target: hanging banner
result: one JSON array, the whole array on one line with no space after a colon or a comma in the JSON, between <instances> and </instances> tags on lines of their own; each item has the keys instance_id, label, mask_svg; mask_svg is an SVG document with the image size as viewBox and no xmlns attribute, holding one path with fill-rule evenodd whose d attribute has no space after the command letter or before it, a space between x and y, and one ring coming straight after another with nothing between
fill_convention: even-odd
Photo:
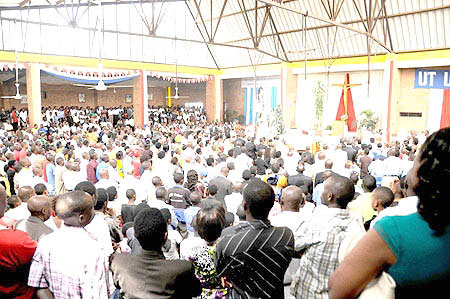
<instances>
[{"instance_id":1,"label":"hanging banner","mask_svg":"<svg viewBox=\"0 0 450 299\"><path fill-rule=\"evenodd\" d=\"M450 89L450 70L441 70L419 69L415 69L415 81L414 88L424 88L431 89L429 88L440 89Z\"/></svg>"}]
</instances>

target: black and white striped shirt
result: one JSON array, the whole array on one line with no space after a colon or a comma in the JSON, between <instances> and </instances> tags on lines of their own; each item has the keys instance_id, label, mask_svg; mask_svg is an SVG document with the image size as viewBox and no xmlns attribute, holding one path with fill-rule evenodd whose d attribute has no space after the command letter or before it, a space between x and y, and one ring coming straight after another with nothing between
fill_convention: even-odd
<instances>
[{"instance_id":1,"label":"black and white striped shirt","mask_svg":"<svg viewBox=\"0 0 450 299\"><path fill-rule=\"evenodd\" d=\"M284 227L273 227L269 221L263 221L259 220L255 221L242 223L228 231L229 233L221 238L217 244L216 255L216 269L218 276L225 277L233 286L231 293L227 298L284 298L284 293L283 278L287 268L292 258L294 250L294 239L292 231L288 228Z\"/></svg>"}]
</instances>

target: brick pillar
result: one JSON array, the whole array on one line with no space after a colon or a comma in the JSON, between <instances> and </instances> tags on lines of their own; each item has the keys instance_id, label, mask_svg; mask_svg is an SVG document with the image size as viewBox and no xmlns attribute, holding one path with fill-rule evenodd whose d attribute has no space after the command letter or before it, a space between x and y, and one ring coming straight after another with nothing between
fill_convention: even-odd
<instances>
[{"instance_id":1,"label":"brick pillar","mask_svg":"<svg viewBox=\"0 0 450 299\"><path fill-rule=\"evenodd\" d=\"M223 80L221 80L219 76L214 76L213 79L206 82L206 95L205 106L206 114L208 122L216 121L223 121L223 115L224 111L223 106Z\"/></svg>"},{"instance_id":2,"label":"brick pillar","mask_svg":"<svg viewBox=\"0 0 450 299\"><path fill-rule=\"evenodd\" d=\"M397 134L398 130L399 122L399 112L400 86L400 71L397 66L395 54L389 54L385 62L384 74L383 81L383 97L384 99L383 104L384 106L382 119L383 137L384 141L390 141L392 136Z\"/></svg>"},{"instance_id":3,"label":"brick pillar","mask_svg":"<svg viewBox=\"0 0 450 299\"><path fill-rule=\"evenodd\" d=\"M297 91L297 75L292 73L292 69L285 65L281 69L281 88L282 106L284 121L287 129L296 127L296 113Z\"/></svg>"},{"instance_id":4,"label":"brick pillar","mask_svg":"<svg viewBox=\"0 0 450 299\"><path fill-rule=\"evenodd\" d=\"M38 63L30 63L26 70L27 94L28 113L30 126L34 126L36 123L38 126L41 122L41 89L40 72L40 68Z\"/></svg>"},{"instance_id":5,"label":"brick pillar","mask_svg":"<svg viewBox=\"0 0 450 299\"><path fill-rule=\"evenodd\" d=\"M6 99L1 99L1 96L4 96L4 86L2 82L0 82L0 108L5 108Z\"/></svg>"},{"instance_id":6,"label":"brick pillar","mask_svg":"<svg viewBox=\"0 0 450 299\"><path fill-rule=\"evenodd\" d=\"M141 69L139 76L133 80L133 107L134 113L133 111L134 121L135 127L142 128L148 121L148 102L147 79L147 75L145 71Z\"/></svg>"}]
</instances>

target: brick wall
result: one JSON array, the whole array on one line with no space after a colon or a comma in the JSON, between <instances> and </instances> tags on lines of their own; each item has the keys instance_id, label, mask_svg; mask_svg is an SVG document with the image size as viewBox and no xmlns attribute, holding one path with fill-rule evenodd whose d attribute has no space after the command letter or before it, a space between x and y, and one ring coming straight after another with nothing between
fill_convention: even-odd
<instances>
[{"instance_id":1,"label":"brick wall","mask_svg":"<svg viewBox=\"0 0 450 299\"><path fill-rule=\"evenodd\" d=\"M224 104L226 107L225 115L226 117L225 119L230 121L241 116L244 117L244 95L243 90L241 86L242 82L242 79L227 79L223 81L223 96Z\"/></svg>"},{"instance_id":2,"label":"brick wall","mask_svg":"<svg viewBox=\"0 0 450 299\"><path fill-rule=\"evenodd\" d=\"M78 87L70 85L58 85L42 84L41 91L42 107L53 106L88 106L92 107L97 106L115 107L120 106L130 106L133 104L125 102L126 95L133 95L133 88L117 88L115 89L109 88L105 91L98 92L94 90L90 90L85 87ZM191 102L200 102L205 103L206 93L206 83L197 83L193 84L178 84L180 96L189 96L189 98L184 98L177 100L173 100L173 104L180 105ZM149 105L160 106L167 106L167 88L163 87L148 87L148 93L153 95L153 100L149 99ZM13 105L17 108L27 108L27 104L20 104L19 100L9 99L1 99L0 106L6 109L10 109ZM5 86L0 85L0 96L7 95L15 95L16 91L13 83ZM26 84L20 84L20 92L23 96L27 94ZM78 96L79 93L85 93L85 103L79 103ZM174 84L172 87L172 94L175 95Z\"/></svg>"}]
</instances>

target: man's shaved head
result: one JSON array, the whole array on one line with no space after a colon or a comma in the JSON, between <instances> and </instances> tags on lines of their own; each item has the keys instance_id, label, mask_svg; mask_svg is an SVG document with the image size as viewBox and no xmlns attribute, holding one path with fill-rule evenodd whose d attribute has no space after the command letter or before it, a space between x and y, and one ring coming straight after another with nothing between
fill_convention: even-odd
<instances>
[{"instance_id":1,"label":"man's shaved head","mask_svg":"<svg viewBox=\"0 0 450 299\"><path fill-rule=\"evenodd\" d=\"M241 193L242 191L242 182L236 182L234 183L233 183L232 187L232 191L236 193L239 192Z\"/></svg>"},{"instance_id":2,"label":"man's shaved head","mask_svg":"<svg viewBox=\"0 0 450 299\"><path fill-rule=\"evenodd\" d=\"M93 202L91 196L86 192L77 190L63 194L58 198L55 209L57 216L63 219L65 224L71 226L78 226L78 227L87 225L92 220L93 216Z\"/></svg>"},{"instance_id":3,"label":"man's shaved head","mask_svg":"<svg viewBox=\"0 0 450 299\"><path fill-rule=\"evenodd\" d=\"M29 199L27 205L28 210L30 211L31 215L42 219L44 221L48 220L50 217L52 208L52 204L50 199L46 196L41 195L39 196L34 196Z\"/></svg>"},{"instance_id":4,"label":"man's shaved head","mask_svg":"<svg viewBox=\"0 0 450 299\"><path fill-rule=\"evenodd\" d=\"M281 199L282 207L283 211L291 211L298 212L300 208L304 205L305 199L304 193L303 193L302 189L296 186L287 186L283 191Z\"/></svg>"},{"instance_id":5,"label":"man's shaved head","mask_svg":"<svg viewBox=\"0 0 450 299\"><path fill-rule=\"evenodd\" d=\"M154 176L152 179L152 184L156 187L162 186L162 181L160 177L158 176Z\"/></svg>"},{"instance_id":6,"label":"man's shaved head","mask_svg":"<svg viewBox=\"0 0 450 299\"><path fill-rule=\"evenodd\" d=\"M342 209L346 209L348 204L354 197L355 190L354 185L351 180L345 177L336 175L331 177L325 181L324 186L324 190L321 197L322 203L328 206Z\"/></svg>"},{"instance_id":7,"label":"man's shaved head","mask_svg":"<svg viewBox=\"0 0 450 299\"><path fill-rule=\"evenodd\" d=\"M190 199L192 203L192 204L196 206L196 205L200 204L202 196L201 196L200 192L196 191L195 191L191 193L189 199L190 197Z\"/></svg>"},{"instance_id":8,"label":"man's shaved head","mask_svg":"<svg viewBox=\"0 0 450 299\"><path fill-rule=\"evenodd\" d=\"M31 197L35 195L35 193L34 189L30 186L26 186L19 188L18 192L18 196L21 200L23 202L27 202Z\"/></svg>"}]
</instances>

